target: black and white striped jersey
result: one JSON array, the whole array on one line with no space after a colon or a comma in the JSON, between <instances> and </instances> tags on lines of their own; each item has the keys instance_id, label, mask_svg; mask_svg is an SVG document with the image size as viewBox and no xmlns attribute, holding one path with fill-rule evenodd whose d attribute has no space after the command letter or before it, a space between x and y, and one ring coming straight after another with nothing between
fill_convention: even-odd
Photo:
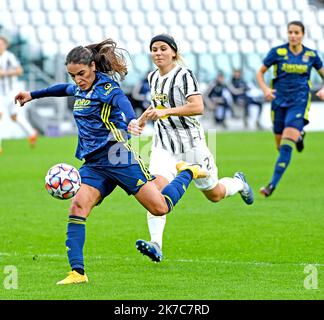
<instances>
[{"instance_id":1,"label":"black and white striped jersey","mask_svg":"<svg viewBox=\"0 0 324 320\"><path fill-rule=\"evenodd\" d=\"M0 55L0 70L5 71L16 68L20 66L20 64L18 60L12 52L8 51L4 51L2 55ZM16 89L17 83L17 77L15 76L3 76L5 77L0 77L0 95L4 96L9 93Z\"/></svg>"},{"instance_id":2,"label":"black and white striped jersey","mask_svg":"<svg viewBox=\"0 0 324 320\"><path fill-rule=\"evenodd\" d=\"M189 96L200 94L198 83L192 71L182 66L178 65L168 73L162 76L159 74L159 70L157 69L148 75L148 79L151 91L151 105L157 109L171 108L185 105ZM157 147L161 147L175 154L186 152L195 146L201 139L205 139L203 129L196 116L170 116L164 118L158 119L154 124L155 133L153 139L153 146Z\"/></svg>"}]
</instances>

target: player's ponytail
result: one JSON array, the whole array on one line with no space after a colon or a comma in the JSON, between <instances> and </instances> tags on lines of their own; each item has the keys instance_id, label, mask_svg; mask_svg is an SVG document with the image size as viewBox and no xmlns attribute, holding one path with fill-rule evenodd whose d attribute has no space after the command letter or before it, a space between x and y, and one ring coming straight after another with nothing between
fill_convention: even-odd
<instances>
[{"instance_id":1,"label":"player's ponytail","mask_svg":"<svg viewBox=\"0 0 324 320\"><path fill-rule=\"evenodd\" d=\"M69 52L66 58L65 64L67 65L71 63L78 64L84 64L90 66L93 60L96 65L96 70L105 73L109 75L116 80L123 80L127 74L127 62L125 58L122 53L116 50L125 50L117 47L116 43L111 39L107 39L97 44L92 44L85 47L81 46L76 47Z\"/></svg>"},{"instance_id":2,"label":"player's ponytail","mask_svg":"<svg viewBox=\"0 0 324 320\"><path fill-rule=\"evenodd\" d=\"M107 39L97 44L92 44L85 47L92 51L97 70L101 72L106 73L115 78L118 73L120 80L124 80L124 79L127 74L127 62L124 56L119 50L124 50L126 53L126 49L117 48L116 42L111 39Z\"/></svg>"}]
</instances>

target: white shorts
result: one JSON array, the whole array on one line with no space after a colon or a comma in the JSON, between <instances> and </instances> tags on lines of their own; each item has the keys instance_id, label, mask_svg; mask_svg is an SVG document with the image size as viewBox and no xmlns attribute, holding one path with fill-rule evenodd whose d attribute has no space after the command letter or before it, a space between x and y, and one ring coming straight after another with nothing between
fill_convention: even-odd
<instances>
[{"instance_id":1,"label":"white shorts","mask_svg":"<svg viewBox=\"0 0 324 320\"><path fill-rule=\"evenodd\" d=\"M156 175L160 175L166 178L170 182L175 178L177 174L176 165L179 161L185 161L191 163L195 163L199 164L209 173L209 177L194 180L194 183L198 189L207 191L213 189L218 183L218 170L214 160L214 158L207 146L204 140L201 143L189 151L187 152L173 155L165 149L153 147L151 152L149 169L151 174Z\"/></svg>"},{"instance_id":2,"label":"white shorts","mask_svg":"<svg viewBox=\"0 0 324 320\"><path fill-rule=\"evenodd\" d=\"M12 93L5 96L1 96L0 94L0 113L6 113L10 115L10 116L18 114L18 112L20 112L22 108L21 107L17 107L14 102L15 93L13 91Z\"/></svg>"}]
</instances>

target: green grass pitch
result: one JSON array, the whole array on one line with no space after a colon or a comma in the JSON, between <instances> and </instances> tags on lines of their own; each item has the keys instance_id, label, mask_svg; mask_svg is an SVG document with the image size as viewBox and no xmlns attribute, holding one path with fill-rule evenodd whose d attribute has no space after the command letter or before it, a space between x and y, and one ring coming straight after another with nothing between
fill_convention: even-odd
<instances>
[{"instance_id":1,"label":"green grass pitch","mask_svg":"<svg viewBox=\"0 0 324 320\"><path fill-rule=\"evenodd\" d=\"M242 170L255 191L255 203L251 206L245 205L238 194L217 204L209 203L193 184L172 213L168 216L164 239L164 259L159 265L139 254L135 248L135 241L139 238L149 239L145 211L133 197L128 197L124 191L118 189L99 206L94 209L87 221L85 256L86 271L89 278L89 284L66 286L56 286L56 282L64 277L69 270L65 249L65 238L69 201L60 201L50 197L44 187L44 177L49 167L58 162L65 162L79 167L81 163L74 158L77 137L40 138L37 148L30 150L25 139L4 141L4 152L0 157L0 211L1 215L0 232L0 300L18 299L98 299L117 300L200 299L204 300L279 299L324 299L324 168L324 133L311 131L307 134L305 151L299 154L294 150L291 164L277 189L271 198L263 199L257 190L270 179L276 157L273 138L270 132L221 133L217 135L217 162L220 177L233 175L235 171ZM307 271L307 265L313 265L311 271Z\"/></svg>"}]
</instances>

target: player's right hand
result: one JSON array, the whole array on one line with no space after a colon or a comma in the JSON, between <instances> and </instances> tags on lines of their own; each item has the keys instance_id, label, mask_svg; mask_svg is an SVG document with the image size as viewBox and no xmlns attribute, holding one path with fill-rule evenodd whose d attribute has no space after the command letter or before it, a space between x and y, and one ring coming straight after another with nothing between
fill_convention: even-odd
<instances>
[{"instance_id":1,"label":"player's right hand","mask_svg":"<svg viewBox=\"0 0 324 320\"><path fill-rule=\"evenodd\" d=\"M264 96L266 101L271 101L276 98L275 94L273 94L277 91L275 89L267 88L263 91Z\"/></svg>"},{"instance_id":2,"label":"player's right hand","mask_svg":"<svg viewBox=\"0 0 324 320\"><path fill-rule=\"evenodd\" d=\"M138 136L142 133L143 129L143 127L139 125L139 123L138 119L133 119L129 122L127 130L130 134L137 136Z\"/></svg>"},{"instance_id":3,"label":"player's right hand","mask_svg":"<svg viewBox=\"0 0 324 320\"><path fill-rule=\"evenodd\" d=\"M30 92L24 91L20 92L15 96L15 104L17 104L21 106L22 106L29 101L33 100L32 99Z\"/></svg>"}]
</instances>

